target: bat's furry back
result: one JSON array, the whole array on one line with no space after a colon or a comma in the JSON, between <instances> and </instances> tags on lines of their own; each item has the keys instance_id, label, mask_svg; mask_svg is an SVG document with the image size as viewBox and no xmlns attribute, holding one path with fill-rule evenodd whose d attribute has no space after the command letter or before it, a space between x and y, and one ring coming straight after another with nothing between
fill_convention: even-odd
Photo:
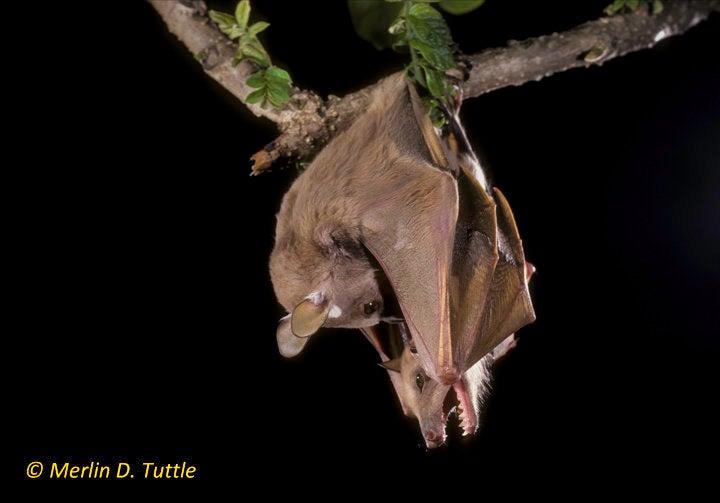
<instances>
[{"instance_id":1,"label":"bat's furry back","mask_svg":"<svg viewBox=\"0 0 720 503\"><path fill-rule=\"evenodd\" d=\"M270 273L277 298L288 312L313 293L321 292L324 297L333 299L335 310L331 312L325 326L361 327L377 323L382 312L382 299L376 279L376 268L360 243L361 224L369 208L384 198L391 198L395 188L404 182L413 171L421 169L418 164L428 163L430 159L422 157L426 150L408 102L406 84L402 78L393 77L382 82L372 95L370 108L350 128L336 137L321 151L313 162L298 178L284 197L277 219L276 240L270 259ZM369 317L365 312L364 305L375 302L381 305Z\"/></svg>"}]
</instances>

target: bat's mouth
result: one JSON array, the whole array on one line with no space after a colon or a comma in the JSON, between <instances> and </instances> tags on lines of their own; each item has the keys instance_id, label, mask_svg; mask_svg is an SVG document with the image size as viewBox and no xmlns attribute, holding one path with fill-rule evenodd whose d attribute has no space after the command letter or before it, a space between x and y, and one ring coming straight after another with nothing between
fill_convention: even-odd
<instances>
[{"instance_id":1,"label":"bat's mouth","mask_svg":"<svg viewBox=\"0 0 720 503\"><path fill-rule=\"evenodd\" d=\"M463 379L452 385L451 389L449 389L443 403L443 413L442 420L444 425L452 413L456 413L458 417L460 430L461 428L464 436L472 434L477 430L478 424L478 419L476 409L469 396Z\"/></svg>"}]
</instances>

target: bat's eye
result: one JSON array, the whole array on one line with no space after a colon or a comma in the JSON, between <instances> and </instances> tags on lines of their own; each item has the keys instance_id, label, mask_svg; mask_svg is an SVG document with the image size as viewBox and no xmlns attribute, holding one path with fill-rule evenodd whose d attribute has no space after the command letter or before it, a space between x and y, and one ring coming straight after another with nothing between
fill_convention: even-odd
<instances>
[{"instance_id":1,"label":"bat's eye","mask_svg":"<svg viewBox=\"0 0 720 503\"><path fill-rule=\"evenodd\" d=\"M422 391L425 381L425 379L423 375L421 374L417 374L415 380L416 384L420 391Z\"/></svg>"},{"instance_id":2,"label":"bat's eye","mask_svg":"<svg viewBox=\"0 0 720 503\"><path fill-rule=\"evenodd\" d=\"M411 353L416 354L417 354L417 350L413 340L410 340L408 343L409 348Z\"/></svg>"},{"instance_id":3,"label":"bat's eye","mask_svg":"<svg viewBox=\"0 0 720 503\"><path fill-rule=\"evenodd\" d=\"M379 302L374 301L364 304L363 308L365 316L366 315L370 315L374 313L378 310L380 306Z\"/></svg>"}]
</instances>

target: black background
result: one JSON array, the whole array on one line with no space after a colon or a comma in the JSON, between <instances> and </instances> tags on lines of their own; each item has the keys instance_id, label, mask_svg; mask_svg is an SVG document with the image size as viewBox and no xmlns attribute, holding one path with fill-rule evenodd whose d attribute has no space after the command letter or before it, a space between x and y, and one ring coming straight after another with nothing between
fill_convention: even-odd
<instances>
[{"instance_id":1,"label":"black background","mask_svg":"<svg viewBox=\"0 0 720 503\"><path fill-rule=\"evenodd\" d=\"M682 481L696 488L712 470L716 447L720 285L720 19L717 14L686 34L595 68L568 71L518 88L506 88L466 102L462 118L490 176L512 203L529 259L539 269L531 284L538 320L522 330L519 347L498 366L478 435L464 440L452 431L449 447L426 453L415 420L404 418L374 352L358 332L339 331L317 336L300 359L284 361L276 351L274 330L282 311L275 300L267 270L278 203L297 173L291 169L249 178L249 156L275 137L272 125L254 117L206 76L146 3L95 3L91 6L43 6L37 48L16 38L12 52L6 149L18 156L6 169L9 297L6 362L12 460L9 474L27 489L90 488L110 492L110 481L26 481L23 470L28 461L195 463L198 481L122 481L125 488L151 487L171 491L218 487L322 495L336 482L351 491L419 493L441 488L448 496L496 488L510 495L519 489L594 492L619 480L638 482L643 490ZM344 2L256 2L254 14L273 25L262 37L275 62L288 69L299 86L342 96L402 67L402 57L378 52L354 34ZM516 39L564 30L600 15L606 1L523 5L492 0L469 17L449 18L455 39L467 54ZM230 1L210 4L230 12Z\"/></svg>"}]
</instances>

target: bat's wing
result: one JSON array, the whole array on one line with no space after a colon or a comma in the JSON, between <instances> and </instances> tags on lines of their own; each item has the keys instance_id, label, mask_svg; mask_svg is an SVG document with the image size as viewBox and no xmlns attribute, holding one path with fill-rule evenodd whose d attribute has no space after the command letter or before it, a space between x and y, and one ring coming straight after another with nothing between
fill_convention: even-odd
<instances>
[{"instance_id":1,"label":"bat's wing","mask_svg":"<svg viewBox=\"0 0 720 503\"><path fill-rule=\"evenodd\" d=\"M534 320L534 314L527 287L526 263L518 231L509 205L501 193L495 189L495 200L490 193L484 175L457 115L463 97L459 88L456 97L450 101L454 108L446 107L446 141L449 147L444 151L456 156L458 166L459 213L453 252L451 295L452 331L454 358L461 372L465 372L490 351L511 340L515 330Z\"/></svg>"},{"instance_id":2,"label":"bat's wing","mask_svg":"<svg viewBox=\"0 0 720 503\"><path fill-rule=\"evenodd\" d=\"M449 276L458 211L458 190L456 181L449 173L440 170L421 160L398 160L393 167L393 177L384 181L382 187L377 187L378 194L373 207L367 210L361 223L362 242L378 262L391 283L415 345L420 363L429 376L442 382L454 382L460 376L453 361L450 333Z\"/></svg>"},{"instance_id":3,"label":"bat's wing","mask_svg":"<svg viewBox=\"0 0 720 503\"><path fill-rule=\"evenodd\" d=\"M393 166L393 175L388 186L376 188L380 193L376 199L377 203L367 214L363 224L363 243L377 260L391 283L417 351L419 362L429 376L442 382L451 383L459 379L460 373L453 359L454 352L451 338L450 273L458 212L458 184L452 175L457 173L457 164L438 137L414 87L408 86L410 101L417 125L435 167L418 156L411 160L398 159Z\"/></svg>"},{"instance_id":4,"label":"bat's wing","mask_svg":"<svg viewBox=\"0 0 720 503\"><path fill-rule=\"evenodd\" d=\"M459 213L454 243L451 282L451 294L452 332L454 359L461 373L473 366L477 360L472 358L483 315L483 308L490 300L492 282L498 259L496 204L467 167L463 166L458 179L459 201Z\"/></svg>"},{"instance_id":5,"label":"bat's wing","mask_svg":"<svg viewBox=\"0 0 720 503\"><path fill-rule=\"evenodd\" d=\"M503 357L516 347L517 343L514 334L512 334L504 340L491 351L491 355L493 362L498 360Z\"/></svg>"},{"instance_id":6,"label":"bat's wing","mask_svg":"<svg viewBox=\"0 0 720 503\"><path fill-rule=\"evenodd\" d=\"M529 268L526 264L522 245L512 211L506 199L498 189L494 189L495 200L497 204L498 242L498 259L483 309L479 329L474 338L473 348L468 361L470 366L491 351L513 333L536 319L527 285Z\"/></svg>"}]
</instances>

